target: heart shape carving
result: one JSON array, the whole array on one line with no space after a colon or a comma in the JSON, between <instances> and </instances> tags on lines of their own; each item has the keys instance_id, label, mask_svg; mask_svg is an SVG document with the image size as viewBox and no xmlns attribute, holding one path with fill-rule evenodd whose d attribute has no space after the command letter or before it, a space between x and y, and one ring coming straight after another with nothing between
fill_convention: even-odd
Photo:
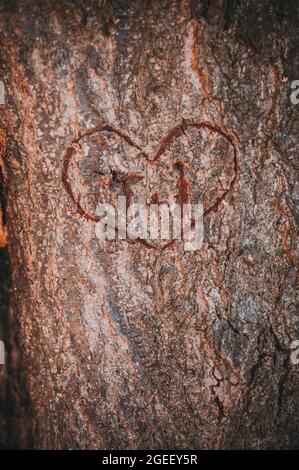
<instances>
[{"instance_id":1,"label":"heart shape carving","mask_svg":"<svg viewBox=\"0 0 299 470\"><path fill-rule=\"evenodd\" d=\"M137 202L146 204L177 203L181 205L188 203L203 203L204 217L216 210L234 186L237 175L237 158L236 147L231 137L215 125L205 121L196 122L185 121L172 128L161 141L156 152L152 156L143 151L129 136L122 131L109 125L89 130L76 139L67 150L63 163L63 182L66 190L74 203L79 214L89 221L98 222L101 218L94 213L99 202L108 203L117 208L117 196L126 195L128 205ZM173 242L149 242L143 241L147 247L163 249Z\"/></svg>"}]
</instances>

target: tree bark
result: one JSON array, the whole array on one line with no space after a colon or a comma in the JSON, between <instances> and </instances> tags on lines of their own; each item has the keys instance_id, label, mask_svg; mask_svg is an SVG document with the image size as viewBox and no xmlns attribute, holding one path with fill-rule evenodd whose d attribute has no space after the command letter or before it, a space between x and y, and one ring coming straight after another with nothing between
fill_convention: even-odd
<instances>
[{"instance_id":1,"label":"tree bark","mask_svg":"<svg viewBox=\"0 0 299 470\"><path fill-rule=\"evenodd\" d=\"M299 68L295 42L298 34L298 3L261 1L80 1L26 1L1 1L1 77L5 86L5 103L0 110L0 149L5 219L9 236L8 250L12 283L7 331L6 391L2 393L4 403L12 402L10 415L1 421L10 423L10 432L4 429L1 435L12 445L39 448L121 449L246 448L293 448L297 446L295 380L298 369L290 360L290 344L298 338L298 305L296 300L298 200L296 157L298 150L298 107L290 102L290 84ZM201 250L186 252L183 242L153 245L123 240L101 241L97 238L95 208L99 200L114 203L121 193L136 202L141 193L153 201L170 200L204 202L204 242Z\"/></svg>"}]
</instances>

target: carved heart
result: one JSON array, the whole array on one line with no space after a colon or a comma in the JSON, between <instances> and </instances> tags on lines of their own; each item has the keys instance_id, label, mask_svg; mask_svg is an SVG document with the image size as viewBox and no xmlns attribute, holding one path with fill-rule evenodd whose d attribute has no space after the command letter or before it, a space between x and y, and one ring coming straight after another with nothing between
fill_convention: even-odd
<instances>
[{"instance_id":1,"label":"carved heart","mask_svg":"<svg viewBox=\"0 0 299 470\"><path fill-rule=\"evenodd\" d=\"M232 189L236 179L237 171L236 149L231 137L214 125L207 122L185 122L175 127L163 138L157 151L152 157L146 154L131 138L121 131L108 125L87 131L69 147L64 158L63 171L63 182L68 193L75 204L79 214L88 220L96 222L101 218L95 215L96 206L99 202L108 203L117 208L117 196L126 195L128 204L142 202L148 205L152 203L195 203L202 202L204 206L204 216L215 210ZM144 243L153 248L165 248L170 242Z\"/></svg>"}]
</instances>

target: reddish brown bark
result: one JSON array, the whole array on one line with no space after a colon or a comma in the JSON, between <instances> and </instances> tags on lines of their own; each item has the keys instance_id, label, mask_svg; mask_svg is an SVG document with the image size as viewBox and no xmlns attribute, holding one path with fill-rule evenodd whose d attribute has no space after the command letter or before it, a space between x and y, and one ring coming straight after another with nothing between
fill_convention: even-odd
<instances>
[{"instance_id":1,"label":"reddish brown bark","mask_svg":"<svg viewBox=\"0 0 299 470\"><path fill-rule=\"evenodd\" d=\"M81 2L1 1L1 78L5 85L6 100L0 111L2 187L12 283L9 316L5 313L9 295L5 296L1 312L8 361L1 375L2 424L1 439L11 446L59 449L64 448L295 448L297 443L295 384L298 367L290 362L291 342L298 339L297 272L297 250L296 235L298 191L296 180L298 145L298 108L290 102L290 84L298 68L295 40L298 30L298 2L143 1ZM115 203L118 194L125 194L134 202L141 197L149 201L204 202L204 242L201 250L186 253L182 242L154 244L143 241L99 241L95 234L97 201Z\"/></svg>"}]
</instances>

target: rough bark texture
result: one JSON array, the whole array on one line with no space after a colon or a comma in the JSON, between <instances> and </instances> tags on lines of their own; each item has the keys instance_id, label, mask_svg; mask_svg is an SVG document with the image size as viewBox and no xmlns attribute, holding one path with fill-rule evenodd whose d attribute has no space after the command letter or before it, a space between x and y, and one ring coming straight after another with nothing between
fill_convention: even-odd
<instances>
[{"instance_id":1,"label":"rough bark texture","mask_svg":"<svg viewBox=\"0 0 299 470\"><path fill-rule=\"evenodd\" d=\"M295 160L298 153L298 107L290 103L290 81L297 78L298 2L262 1L55 1L1 1L1 78L5 82L6 102L0 111L1 162L13 290L10 302L9 327L5 327L8 353L6 393L0 395L12 404L3 420L2 438L15 445L43 448L294 448L297 444L295 384L297 369L290 361L290 343L298 337L298 306L296 302L296 228L299 199ZM118 194L126 194L130 200L196 202L200 198L204 204L205 239L201 251L186 252L181 242L166 245L124 241L100 242L95 235L95 201L114 201Z\"/></svg>"}]
</instances>

